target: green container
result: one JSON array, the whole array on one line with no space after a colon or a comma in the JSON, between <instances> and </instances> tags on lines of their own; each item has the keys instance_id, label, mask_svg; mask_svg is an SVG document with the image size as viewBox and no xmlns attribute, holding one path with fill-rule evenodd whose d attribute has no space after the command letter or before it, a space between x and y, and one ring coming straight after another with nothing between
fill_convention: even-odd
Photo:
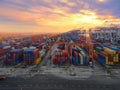
<instances>
[{"instance_id":1,"label":"green container","mask_svg":"<svg viewBox=\"0 0 120 90\"><path fill-rule=\"evenodd\" d=\"M96 47L97 52L98 51L102 51L102 48L100 47Z\"/></svg>"}]
</instances>

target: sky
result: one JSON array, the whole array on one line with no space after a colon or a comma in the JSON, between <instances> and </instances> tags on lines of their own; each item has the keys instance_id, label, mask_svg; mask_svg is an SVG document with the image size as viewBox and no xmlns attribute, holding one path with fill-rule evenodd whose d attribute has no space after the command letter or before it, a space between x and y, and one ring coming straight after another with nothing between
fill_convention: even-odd
<instances>
[{"instance_id":1,"label":"sky","mask_svg":"<svg viewBox=\"0 0 120 90\"><path fill-rule=\"evenodd\" d=\"M45 33L62 32L66 32L73 29L83 28L86 29L93 28L97 26L102 26L114 24L120 24L120 0L0 0L0 32L36 32Z\"/></svg>"}]
</instances>

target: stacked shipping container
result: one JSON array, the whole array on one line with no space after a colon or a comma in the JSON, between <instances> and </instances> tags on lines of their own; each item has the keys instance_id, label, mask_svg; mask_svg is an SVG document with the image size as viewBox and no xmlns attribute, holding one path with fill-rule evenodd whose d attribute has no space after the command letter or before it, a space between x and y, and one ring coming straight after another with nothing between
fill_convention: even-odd
<instances>
[{"instance_id":1,"label":"stacked shipping container","mask_svg":"<svg viewBox=\"0 0 120 90\"><path fill-rule=\"evenodd\" d=\"M120 49L118 49L118 48L114 46L110 46L109 44L103 44L103 46L98 46L93 49L97 50L93 53L93 57L98 60L101 64L106 65L112 65L116 64L120 62L120 57L119 59L120 52L119 54Z\"/></svg>"},{"instance_id":2,"label":"stacked shipping container","mask_svg":"<svg viewBox=\"0 0 120 90\"><path fill-rule=\"evenodd\" d=\"M24 64L35 64L40 61L39 54L39 49L31 48L24 51Z\"/></svg>"},{"instance_id":3,"label":"stacked shipping container","mask_svg":"<svg viewBox=\"0 0 120 90\"><path fill-rule=\"evenodd\" d=\"M89 57L88 59L87 55L81 47L75 47L77 48L73 48L72 51L72 63L75 65L88 65L88 61Z\"/></svg>"},{"instance_id":4,"label":"stacked shipping container","mask_svg":"<svg viewBox=\"0 0 120 90\"><path fill-rule=\"evenodd\" d=\"M23 49L13 49L15 50L11 50L8 54L7 52L4 56L4 64L9 65L13 65L17 64L23 60Z\"/></svg>"}]
</instances>

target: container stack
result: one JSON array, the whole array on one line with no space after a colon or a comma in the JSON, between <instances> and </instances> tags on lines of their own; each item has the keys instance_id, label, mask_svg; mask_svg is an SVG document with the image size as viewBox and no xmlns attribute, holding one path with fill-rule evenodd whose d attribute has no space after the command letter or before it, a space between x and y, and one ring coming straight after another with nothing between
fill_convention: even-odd
<instances>
[{"instance_id":1,"label":"container stack","mask_svg":"<svg viewBox=\"0 0 120 90\"><path fill-rule=\"evenodd\" d=\"M30 65L34 64L38 64L40 62L39 53L39 49L31 48L27 49L24 51L24 64Z\"/></svg>"},{"instance_id":2,"label":"container stack","mask_svg":"<svg viewBox=\"0 0 120 90\"><path fill-rule=\"evenodd\" d=\"M11 46L5 46L1 48L0 51L0 59L2 60L4 55L10 52L11 48Z\"/></svg>"},{"instance_id":3,"label":"container stack","mask_svg":"<svg viewBox=\"0 0 120 90\"><path fill-rule=\"evenodd\" d=\"M97 46L95 49L95 53L94 51L93 56L97 61L98 59L98 63L99 62L103 65L114 65L120 62L120 52L119 54L120 50L120 49L114 46L107 45L103 45L103 47ZM107 47L104 47L105 46Z\"/></svg>"},{"instance_id":4,"label":"container stack","mask_svg":"<svg viewBox=\"0 0 120 90\"><path fill-rule=\"evenodd\" d=\"M68 51L66 50L59 50L61 51L56 51L52 59L53 60L53 64L58 64L62 65L66 63L67 63L68 59Z\"/></svg>"},{"instance_id":5,"label":"container stack","mask_svg":"<svg viewBox=\"0 0 120 90\"><path fill-rule=\"evenodd\" d=\"M90 32L90 34L92 38L93 39L99 42L108 42L113 43L114 42L118 44L120 44L120 29L118 28L98 28L98 29Z\"/></svg>"},{"instance_id":6,"label":"container stack","mask_svg":"<svg viewBox=\"0 0 120 90\"><path fill-rule=\"evenodd\" d=\"M86 54L82 48L80 47L75 47L77 48L73 48L72 51L72 64L77 65L88 65L88 58Z\"/></svg>"},{"instance_id":7,"label":"container stack","mask_svg":"<svg viewBox=\"0 0 120 90\"><path fill-rule=\"evenodd\" d=\"M2 60L5 53L5 50L4 49L0 49L0 60Z\"/></svg>"},{"instance_id":8,"label":"container stack","mask_svg":"<svg viewBox=\"0 0 120 90\"><path fill-rule=\"evenodd\" d=\"M61 44L57 45L57 48L56 49L52 48L54 49L52 52L52 56L51 54L52 58L53 64L62 65L68 62L68 51L65 46L65 44Z\"/></svg>"},{"instance_id":9,"label":"container stack","mask_svg":"<svg viewBox=\"0 0 120 90\"><path fill-rule=\"evenodd\" d=\"M5 55L4 56L4 64L7 65L15 65L19 63L23 60L23 49L15 49L13 50L12 50L8 53Z\"/></svg>"},{"instance_id":10,"label":"container stack","mask_svg":"<svg viewBox=\"0 0 120 90\"><path fill-rule=\"evenodd\" d=\"M72 63L76 65L80 62L78 62L78 57L79 55L77 51L73 50L72 59Z\"/></svg>"},{"instance_id":11,"label":"container stack","mask_svg":"<svg viewBox=\"0 0 120 90\"><path fill-rule=\"evenodd\" d=\"M3 46L3 50L5 51L5 53L11 52L9 51L13 48L10 46L6 46L4 48Z\"/></svg>"},{"instance_id":12,"label":"container stack","mask_svg":"<svg viewBox=\"0 0 120 90\"><path fill-rule=\"evenodd\" d=\"M110 46L107 48L105 48L105 51L112 55L112 59L111 57L109 58L113 60L114 65L115 64L116 64L120 62L120 49L114 46Z\"/></svg>"}]
</instances>

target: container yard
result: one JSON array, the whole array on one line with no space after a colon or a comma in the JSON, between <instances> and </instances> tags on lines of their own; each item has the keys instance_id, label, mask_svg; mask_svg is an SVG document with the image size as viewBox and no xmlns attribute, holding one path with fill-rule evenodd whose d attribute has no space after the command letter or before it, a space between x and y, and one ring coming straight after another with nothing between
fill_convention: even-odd
<instances>
[{"instance_id":1,"label":"container yard","mask_svg":"<svg viewBox=\"0 0 120 90\"><path fill-rule=\"evenodd\" d=\"M0 48L0 87L4 86L4 88L6 88L13 83L17 83L18 88L22 89L23 88L33 88L33 86L37 87L42 88L42 86L45 82L45 84L44 88L51 88L50 84L51 86L55 88L62 87L58 85L56 84L62 83L63 87L68 84L72 89L72 87L77 85L81 83L82 87L87 87L82 84L90 83L88 84L92 85L88 87L100 87L101 83L101 82L105 84L105 87L112 83L116 85L118 80L119 78L120 80L120 47L119 39L120 33L118 36L119 30L117 31L112 30L108 32L106 28L97 28L97 30L72 30L64 33L54 34L40 34L14 35L14 34L7 37L1 37ZM10 83L6 84L10 79ZM99 86L94 86L95 84Z\"/></svg>"},{"instance_id":2,"label":"container yard","mask_svg":"<svg viewBox=\"0 0 120 90\"><path fill-rule=\"evenodd\" d=\"M115 36L114 38L114 34L118 35L119 31L116 32L116 33L111 30L111 34L109 31L109 35L113 34L112 40L115 40L113 44L110 39L105 41L107 42L103 42L107 36L106 35L107 31L106 30L103 36L103 30L101 31L99 30L95 31L89 30L91 31L79 30L73 30L75 31L70 31L65 33L59 34L50 34L30 35L15 37L17 36L11 36L7 38L3 38L1 39L0 48L0 68L1 72L0 72L3 76L3 74L7 75L7 77L13 77L15 76L28 77L40 74L51 74L56 76L59 77L70 79L83 79L91 77L92 75L96 75L96 73L104 75L110 75L109 71L111 70L112 73L113 69L118 70L119 72L120 62L120 52L119 41L118 37L116 42L116 38ZM102 40L101 37L105 37ZM104 71L101 71L101 67L102 69ZM19 71L23 73L18 73Z\"/></svg>"},{"instance_id":3,"label":"container yard","mask_svg":"<svg viewBox=\"0 0 120 90\"><path fill-rule=\"evenodd\" d=\"M0 3L0 90L120 90L120 0L1 0Z\"/></svg>"}]
</instances>

